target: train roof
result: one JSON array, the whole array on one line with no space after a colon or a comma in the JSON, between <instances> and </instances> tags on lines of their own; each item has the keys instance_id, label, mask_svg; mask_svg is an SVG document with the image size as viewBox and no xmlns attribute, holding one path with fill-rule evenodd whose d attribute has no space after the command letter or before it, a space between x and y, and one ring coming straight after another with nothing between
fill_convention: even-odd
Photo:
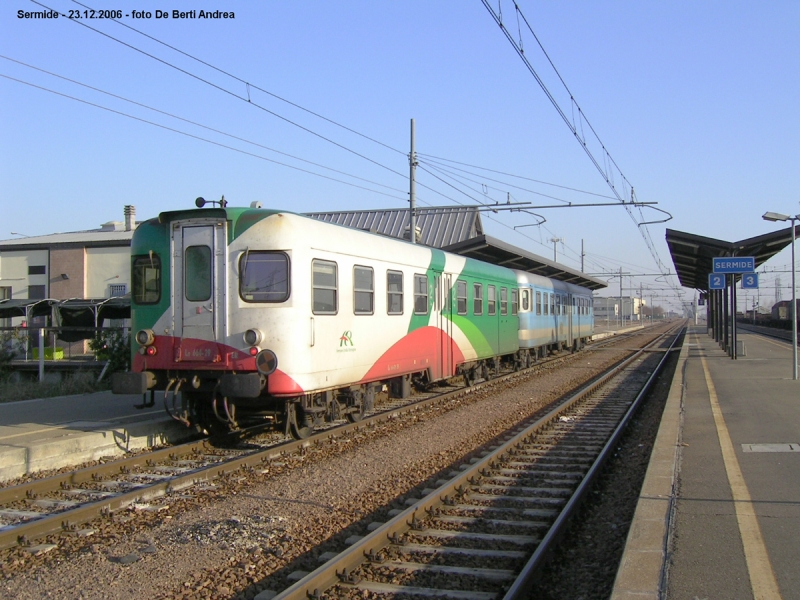
<instances>
[{"instance_id":1,"label":"train roof","mask_svg":"<svg viewBox=\"0 0 800 600\"><path fill-rule=\"evenodd\" d=\"M579 295L592 295L592 291L587 288L571 283L514 269L519 284L526 283L530 285L547 289L551 289L561 292L567 292Z\"/></svg>"}]
</instances>

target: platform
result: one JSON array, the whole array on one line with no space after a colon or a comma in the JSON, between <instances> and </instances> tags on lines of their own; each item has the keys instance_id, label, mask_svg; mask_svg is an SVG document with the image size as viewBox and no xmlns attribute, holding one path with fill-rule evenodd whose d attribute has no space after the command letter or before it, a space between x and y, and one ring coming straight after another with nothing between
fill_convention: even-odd
<instances>
[{"instance_id":1,"label":"platform","mask_svg":"<svg viewBox=\"0 0 800 600\"><path fill-rule=\"evenodd\" d=\"M792 381L791 344L740 330L739 339L744 342L746 354L733 361L706 332L705 327L689 326L662 421L612 594L613 600L652 599L800 599L800 459L800 381Z\"/></svg>"},{"instance_id":2,"label":"platform","mask_svg":"<svg viewBox=\"0 0 800 600\"><path fill-rule=\"evenodd\" d=\"M167 416L160 401L153 407L137 410L133 405L141 402L141 396L116 396L108 392L4 403L0 404L0 482L42 470L62 468L109 456L118 456L134 450L185 440L194 432Z\"/></svg>"}]
</instances>

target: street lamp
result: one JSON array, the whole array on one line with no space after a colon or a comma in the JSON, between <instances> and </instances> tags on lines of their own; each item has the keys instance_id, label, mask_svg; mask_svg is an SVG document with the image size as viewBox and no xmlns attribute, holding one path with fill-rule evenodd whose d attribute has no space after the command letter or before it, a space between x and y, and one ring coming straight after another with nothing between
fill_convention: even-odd
<instances>
[{"instance_id":1,"label":"street lamp","mask_svg":"<svg viewBox=\"0 0 800 600\"><path fill-rule=\"evenodd\" d=\"M792 334L793 356L793 380L798 380L798 351L797 326L798 322L797 307L796 279L795 258L796 222L800 220L800 215L791 216L772 212L767 212L761 217L765 220L774 222L781 221L791 221L792 236L791 249L792 259L791 263L792 279Z\"/></svg>"}]
</instances>

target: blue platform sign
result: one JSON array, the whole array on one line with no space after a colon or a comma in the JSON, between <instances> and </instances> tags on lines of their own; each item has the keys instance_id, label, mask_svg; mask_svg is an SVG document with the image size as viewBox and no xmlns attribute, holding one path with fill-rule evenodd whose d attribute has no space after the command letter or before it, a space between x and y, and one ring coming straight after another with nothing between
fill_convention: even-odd
<instances>
[{"instance_id":1,"label":"blue platform sign","mask_svg":"<svg viewBox=\"0 0 800 600\"><path fill-rule=\"evenodd\" d=\"M726 285L726 276L723 274L711 273L713 274L709 274L709 290L720 290L725 289Z\"/></svg>"},{"instance_id":2,"label":"blue platform sign","mask_svg":"<svg viewBox=\"0 0 800 600\"><path fill-rule=\"evenodd\" d=\"M747 273L742 275L742 289L758 289L758 273Z\"/></svg>"},{"instance_id":3,"label":"blue platform sign","mask_svg":"<svg viewBox=\"0 0 800 600\"><path fill-rule=\"evenodd\" d=\"M731 274L752 273L755 271L755 261L754 257L717 257L713 259L713 273L727 273Z\"/></svg>"}]
</instances>

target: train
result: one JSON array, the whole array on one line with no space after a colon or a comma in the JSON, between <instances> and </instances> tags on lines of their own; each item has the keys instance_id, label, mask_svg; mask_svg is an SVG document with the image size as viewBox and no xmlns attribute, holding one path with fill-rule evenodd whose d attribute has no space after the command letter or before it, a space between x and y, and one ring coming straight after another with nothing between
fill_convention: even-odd
<instances>
[{"instance_id":1,"label":"train","mask_svg":"<svg viewBox=\"0 0 800 600\"><path fill-rule=\"evenodd\" d=\"M155 391L163 392L165 406L175 419L213 434L258 422L271 422L297 438L304 438L323 422L344 418L356 423L372 408L379 393L404 398L413 390L459 376L469 383L496 375L503 367L524 368L551 350L578 350L593 336L592 290L391 237L328 223L288 211L252 207L207 206L198 198L198 208L165 212L138 225L131 244L131 370L111 378L114 394L144 394L143 406L153 404Z\"/></svg>"}]
</instances>

